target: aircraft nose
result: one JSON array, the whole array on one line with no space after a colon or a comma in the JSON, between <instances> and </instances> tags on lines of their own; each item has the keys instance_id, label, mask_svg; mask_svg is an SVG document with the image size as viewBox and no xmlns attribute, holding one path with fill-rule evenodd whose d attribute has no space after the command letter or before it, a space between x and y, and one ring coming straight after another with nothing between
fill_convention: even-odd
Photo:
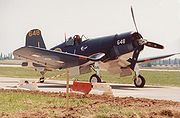
<instances>
[{"instance_id":1,"label":"aircraft nose","mask_svg":"<svg viewBox=\"0 0 180 118\"><path fill-rule=\"evenodd\" d=\"M135 48L141 45L139 41L141 40L139 39L143 39L142 35L140 33L136 32L135 31L132 35L132 39L134 48Z\"/></svg>"},{"instance_id":2,"label":"aircraft nose","mask_svg":"<svg viewBox=\"0 0 180 118\"><path fill-rule=\"evenodd\" d=\"M164 46L160 44L153 42L151 42L143 38L142 35L137 32L133 33L132 36L133 40L132 38L133 42L133 46L135 47L140 46L145 46L143 45L153 48L160 49L164 49Z\"/></svg>"},{"instance_id":3,"label":"aircraft nose","mask_svg":"<svg viewBox=\"0 0 180 118\"><path fill-rule=\"evenodd\" d=\"M136 32L135 31L132 35L132 36L134 39L135 40L139 39L143 39L142 35L140 33Z\"/></svg>"}]
</instances>

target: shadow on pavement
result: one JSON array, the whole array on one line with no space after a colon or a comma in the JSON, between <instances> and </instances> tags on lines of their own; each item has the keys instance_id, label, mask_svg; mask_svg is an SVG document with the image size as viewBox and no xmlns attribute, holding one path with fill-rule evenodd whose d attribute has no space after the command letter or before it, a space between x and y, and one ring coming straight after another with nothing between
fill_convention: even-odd
<instances>
[{"instance_id":1,"label":"shadow on pavement","mask_svg":"<svg viewBox=\"0 0 180 118\"><path fill-rule=\"evenodd\" d=\"M147 88L162 88L164 87L152 86L144 86L144 88L138 88L133 85L111 85L112 89L116 89L127 90L135 90Z\"/></svg>"}]
</instances>

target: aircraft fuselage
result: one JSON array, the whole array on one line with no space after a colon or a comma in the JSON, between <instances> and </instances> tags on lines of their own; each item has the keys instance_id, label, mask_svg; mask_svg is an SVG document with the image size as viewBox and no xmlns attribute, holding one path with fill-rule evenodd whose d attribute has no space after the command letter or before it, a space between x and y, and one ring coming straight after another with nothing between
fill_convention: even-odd
<instances>
[{"instance_id":1,"label":"aircraft fuselage","mask_svg":"<svg viewBox=\"0 0 180 118\"><path fill-rule=\"evenodd\" d=\"M106 61L115 59L122 55L133 51L136 47L136 45L137 45L132 32L129 32L125 33L107 36L98 38L90 39L85 40L78 44L75 43L71 45L67 45L67 42L65 42L50 49L53 50L60 49L64 52L73 53L71 54L76 54L80 55L89 56L93 54L101 52L106 54L102 60L100 61Z\"/></svg>"}]
</instances>

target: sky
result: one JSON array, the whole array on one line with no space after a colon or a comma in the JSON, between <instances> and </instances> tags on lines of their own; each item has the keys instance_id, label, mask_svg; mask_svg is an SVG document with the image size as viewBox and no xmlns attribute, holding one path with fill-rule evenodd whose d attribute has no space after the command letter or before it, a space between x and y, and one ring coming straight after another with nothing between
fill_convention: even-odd
<instances>
[{"instance_id":1,"label":"sky","mask_svg":"<svg viewBox=\"0 0 180 118\"><path fill-rule=\"evenodd\" d=\"M146 47L141 54L140 57L151 57L155 56L180 52L180 0L0 0L0 52L4 53L4 54L12 52L16 49L25 45L25 37L28 31L32 29L37 28L41 30L44 40L48 49L63 42L64 40L64 34L66 33L67 37L75 35L75 34L84 35L89 38L93 38L110 35L119 34L125 32L131 31L135 31L135 28L132 19L130 10L130 6L133 6L134 11L139 32L141 33L144 38L150 41L156 42L161 44L165 46L165 50L160 50Z\"/></svg>"}]
</instances>

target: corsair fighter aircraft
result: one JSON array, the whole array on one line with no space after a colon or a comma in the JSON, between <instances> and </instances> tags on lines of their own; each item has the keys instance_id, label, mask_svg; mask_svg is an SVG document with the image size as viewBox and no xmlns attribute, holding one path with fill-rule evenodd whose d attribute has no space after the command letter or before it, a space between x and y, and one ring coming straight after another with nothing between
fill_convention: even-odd
<instances>
[{"instance_id":1,"label":"corsair fighter aircraft","mask_svg":"<svg viewBox=\"0 0 180 118\"><path fill-rule=\"evenodd\" d=\"M113 73L118 73L122 76L127 76L132 74L132 72L135 72L135 75L133 79L136 87L144 87L145 83L145 79L139 72L138 63L164 58L175 55L177 54L172 54L163 56L150 58L141 60L138 59L139 54L144 48L146 46L158 49L162 49L165 48L161 45L147 40L142 37L142 36L138 31L136 24L132 7L131 6L131 11L136 31L117 34L92 39L86 38L83 34L82 36L76 35L72 37L67 38L63 43L56 46L50 49L46 49L46 47L42 37L40 29L34 29L28 32L26 36L26 42L25 46L18 49L13 52L14 56L19 59L25 60L25 62L21 64L24 66L32 66L41 73L42 77L40 78L40 82L44 82L44 76L45 72L54 69L65 69L67 68L77 70L73 73L80 74L87 73L94 69L95 73L89 79L90 82L100 82L102 81L99 74L99 69L104 69Z\"/></svg>"}]
</instances>

